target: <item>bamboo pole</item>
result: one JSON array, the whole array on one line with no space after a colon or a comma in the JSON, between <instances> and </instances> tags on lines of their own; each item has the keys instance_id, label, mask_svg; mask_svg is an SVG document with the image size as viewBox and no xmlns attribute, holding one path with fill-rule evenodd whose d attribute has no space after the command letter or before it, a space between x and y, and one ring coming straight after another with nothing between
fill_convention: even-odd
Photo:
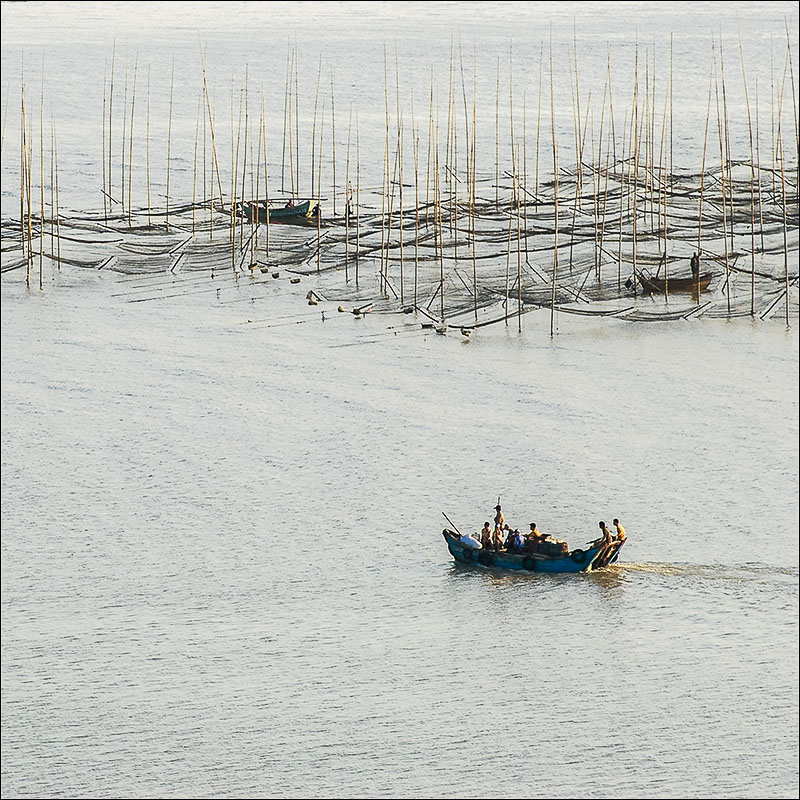
<instances>
[{"instance_id":1,"label":"bamboo pole","mask_svg":"<svg viewBox=\"0 0 800 800\"><path fill-rule=\"evenodd\" d=\"M382 295L386 296L386 281L385 272L388 255L388 243L386 235L386 218L390 180L389 167L389 122L388 99L388 80L386 48L384 43L384 99L385 121L383 172L381 196L381 241L379 275L379 289Z\"/></svg>"},{"instance_id":2,"label":"bamboo pole","mask_svg":"<svg viewBox=\"0 0 800 800\"><path fill-rule=\"evenodd\" d=\"M300 80L299 71L297 63L297 34L295 34L294 51L294 132L295 163L297 166L297 193L300 194Z\"/></svg>"},{"instance_id":3,"label":"bamboo pole","mask_svg":"<svg viewBox=\"0 0 800 800\"><path fill-rule=\"evenodd\" d=\"M323 149L323 139L325 115L325 104L323 99L322 119L321 117L319 149L317 189L317 241L316 256L317 272L320 272L321 264L321 176Z\"/></svg>"},{"instance_id":4,"label":"bamboo pole","mask_svg":"<svg viewBox=\"0 0 800 800\"><path fill-rule=\"evenodd\" d=\"M618 249L617 292L621 294L622 245L623 239L623 221L625 213L625 205L627 198L629 187L629 183L626 179L625 171L626 167L626 141L629 149L631 144L627 137L628 137L629 128L627 118L627 109L623 122L621 149L622 163L621 161L619 208Z\"/></svg>"},{"instance_id":5,"label":"bamboo pole","mask_svg":"<svg viewBox=\"0 0 800 800\"><path fill-rule=\"evenodd\" d=\"M171 155L171 135L174 92L174 57L173 55L171 69L170 92L168 119L167 151L166 172L166 196L165 227L169 231L169 219L170 177ZM216 159L216 154L214 142L214 134L213 121L210 120L210 124L212 141L212 147L215 153L215 161ZM203 73L204 87L206 82L205 75L205 66L203 61ZM222 202L221 184L220 186L220 202ZM213 194L212 196L212 215L213 213ZM207 96L207 87L206 89L206 98Z\"/></svg>"},{"instance_id":6,"label":"bamboo pole","mask_svg":"<svg viewBox=\"0 0 800 800\"><path fill-rule=\"evenodd\" d=\"M497 62L497 78L496 101L495 152L496 150L496 170L495 187L496 191L495 206L499 205L499 93L500 85L499 62L499 56Z\"/></svg>"},{"instance_id":7,"label":"bamboo pole","mask_svg":"<svg viewBox=\"0 0 800 800\"><path fill-rule=\"evenodd\" d=\"M360 145L359 122L358 112L356 112L356 159L357 163L356 168L356 242L355 265L355 277L356 287L358 290L359 284L360 241Z\"/></svg>"},{"instance_id":8,"label":"bamboo pole","mask_svg":"<svg viewBox=\"0 0 800 800\"><path fill-rule=\"evenodd\" d=\"M134 133L134 123L135 97L138 67L138 50L135 57L132 92L131 99L130 125L129 142L128 177L128 219L129 227L132 223L132 153Z\"/></svg>"},{"instance_id":9,"label":"bamboo pole","mask_svg":"<svg viewBox=\"0 0 800 800\"><path fill-rule=\"evenodd\" d=\"M759 113L758 74L756 74L755 81L755 107L756 129L756 158L758 170L758 182L757 186L758 190L759 224L759 228L762 252L765 248L764 236L763 215L762 178L761 174Z\"/></svg>"},{"instance_id":10,"label":"bamboo pole","mask_svg":"<svg viewBox=\"0 0 800 800\"><path fill-rule=\"evenodd\" d=\"M109 209L112 210L113 194L112 168L113 164L112 158L113 142L112 132L113 114L114 78L115 70L115 39L112 44L112 54L110 74L109 97L108 120L108 151L107 155L108 163L108 177L107 192L109 203Z\"/></svg>"},{"instance_id":11,"label":"bamboo pole","mask_svg":"<svg viewBox=\"0 0 800 800\"><path fill-rule=\"evenodd\" d=\"M245 203L245 197L247 165L248 142L249 126L249 65L245 64L245 71L244 105L245 113L244 138L242 172L241 204ZM244 243L244 225L245 217L243 204L239 215L240 233L240 243ZM252 222L253 207L251 204L251 226ZM240 102L240 115L241 113L241 100Z\"/></svg>"},{"instance_id":12,"label":"bamboo pole","mask_svg":"<svg viewBox=\"0 0 800 800\"><path fill-rule=\"evenodd\" d=\"M264 107L263 86L262 84L260 111L258 125L258 136L255 154L256 169L255 180L251 194L251 202L250 217L252 234L250 238L251 244L251 267L255 267L257 262L258 240L260 229L260 190L262 139L264 132ZM251 178L252 170L253 156L251 152Z\"/></svg>"},{"instance_id":13,"label":"bamboo pole","mask_svg":"<svg viewBox=\"0 0 800 800\"><path fill-rule=\"evenodd\" d=\"M633 150L633 202L632 235L633 284L635 297L638 290L637 283L638 279L637 266L638 234L637 227L638 207L637 203L638 197L638 172L640 153L640 137L641 133L639 125L638 70L638 42L637 40L635 54L634 81L634 106L633 110L634 118L634 133L632 142Z\"/></svg>"},{"instance_id":14,"label":"bamboo pole","mask_svg":"<svg viewBox=\"0 0 800 800\"><path fill-rule=\"evenodd\" d=\"M797 97L794 81L793 62L791 48L791 42L787 17L784 18L787 41L787 54L790 72L791 90L793 109L794 126L796 149L796 174L797 186L800 187L800 132L798 129L798 120Z\"/></svg>"},{"instance_id":15,"label":"bamboo pole","mask_svg":"<svg viewBox=\"0 0 800 800\"><path fill-rule=\"evenodd\" d=\"M107 181L106 156L107 147L106 144L106 125L107 71L108 63L104 61L103 105L102 118L102 169L103 191L104 219L107 223L108 215Z\"/></svg>"},{"instance_id":16,"label":"bamboo pole","mask_svg":"<svg viewBox=\"0 0 800 800\"><path fill-rule=\"evenodd\" d=\"M351 101L349 112L347 142L346 151L345 184L346 190L345 203L345 281L349 284L349 244L350 228L351 206L350 165L351 132L352 130L352 103Z\"/></svg>"},{"instance_id":17,"label":"bamboo pole","mask_svg":"<svg viewBox=\"0 0 800 800\"><path fill-rule=\"evenodd\" d=\"M577 45L576 22L573 16L573 47L575 82L575 109L577 113L577 126L578 138L576 138L576 155L577 167L576 202L580 202L582 195L582 179L583 139L580 110L579 77ZM572 267L572 252L570 255L570 270ZM574 223L572 237L574 238Z\"/></svg>"},{"instance_id":18,"label":"bamboo pole","mask_svg":"<svg viewBox=\"0 0 800 800\"><path fill-rule=\"evenodd\" d=\"M196 207L197 203L196 196L196 189L198 166L198 144L200 123L202 98L198 96L198 102L196 118L196 126L194 142L193 165L192 198L192 234L195 235L196 223ZM149 147L148 150L148 216L150 207L149 190L150 183L149 178Z\"/></svg>"},{"instance_id":19,"label":"bamboo pole","mask_svg":"<svg viewBox=\"0 0 800 800\"><path fill-rule=\"evenodd\" d=\"M43 125L44 83L44 60L43 58L41 77L40 110L40 135L39 139L40 147L40 173L39 177L40 189L40 224L39 247L39 289L43 290L43 260L44 238L45 214L44 187L44 139L43 135L44 129Z\"/></svg>"},{"instance_id":20,"label":"bamboo pole","mask_svg":"<svg viewBox=\"0 0 800 800\"><path fill-rule=\"evenodd\" d=\"M472 135L471 192L470 198L471 238L473 269L473 293L475 322L478 322L478 298L477 275L476 234L476 214L475 210L476 188L477 131L476 123L477 91L477 56L474 49L473 56L473 97L472 120Z\"/></svg>"},{"instance_id":21,"label":"bamboo pole","mask_svg":"<svg viewBox=\"0 0 800 800\"><path fill-rule=\"evenodd\" d=\"M25 253L27 240L27 227L25 218L27 161L26 122L24 72L21 79L20 95L21 99L20 118L20 221L23 252ZM26 255L26 288L30 289L30 249L28 248Z\"/></svg>"},{"instance_id":22,"label":"bamboo pole","mask_svg":"<svg viewBox=\"0 0 800 800\"><path fill-rule=\"evenodd\" d=\"M435 149L434 153L435 161L434 184L434 218L439 231L439 254L440 276L440 315L442 324L445 325L445 303L443 251L443 237L441 209L442 210L440 180L439 157L439 136L438 113L435 128Z\"/></svg>"},{"instance_id":23,"label":"bamboo pole","mask_svg":"<svg viewBox=\"0 0 800 800\"><path fill-rule=\"evenodd\" d=\"M555 122L553 76L552 35L551 29L550 38L550 88L551 110L551 125L553 160L554 186L554 248L551 293L550 336L554 337L556 287L558 264L558 151L555 130Z\"/></svg>"},{"instance_id":24,"label":"bamboo pole","mask_svg":"<svg viewBox=\"0 0 800 800\"><path fill-rule=\"evenodd\" d=\"M538 90L537 128L536 143L535 185L536 204L535 207L538 213L539 201L539 164L540 142L541 109L542 93L542 78L543 56L543 39L540 43L539 69Z\"/></svg>"},{"instance_id":25,"label":"bamboo pole","mask_svg":"<svg viewBox=\"0 0 800 800\"><path fill-rule=\"evenodd\" d=\"M288 103L289 101L289 91L291 47L291 40L289 40L287 47L286 85L285 87L284 102L283 129L282 157L281 166L281 193L285 192L285 171L286 155L287 125L288 115L290 112Z\"/></svg>"},{"instance_id":26,"label":"bamboo pole","mask_svg":"<svg viewBox=\"0 0 800 800\"><path fill-rule=\"evenodd\" d=\"M146 175L147 197L147 206L148 226L152 225L151 212L150 166L150 65L148 65L147 76L146 117ZM196 129L195 140L194 167L196 173L197 130ZM193 224L192 228L194 231L194 177L193 180ZM198 113L198 123L199 121L199 111Z\"/></svg>"},{"instance_id":27,"label":"bamboo pole","mask_svg":"<svg viewBox=\"0 0 800 800\"><path fill-rule=\"evenodd\" d=\"M516 280L517 284L518 304L518 332L521 333L522 307L522 282L521 259L521 230L520 205L518 202L516 215L517 221L517 276ZM517 144L517 162L519 159L519 144ZM519 177L517 181L519 184Z\"/></svg>"},{"instance_id":28,"label":"bamboo pole","mask_svg":"<svg viewBox=\"0 0 800 800\"><path fill-rule=\"evenodd\" d=\"M413 151L415 186L415 233L414 244L415 248L414 265L414 308L416 313L418 298L419 245L419 137L416 125L414 112L413 91L411 97L412 121Z\"/></svg>"},{"instance_id":29,"label":"bamboo pole","mask_svg":"<svg viewBox=\"0 0 800 800\"><path fill-rule=\"evenodd\" d=\"M734 224L735 220L734 209L734 181L730 179L731 165L731 158L730 135L726 86L724 71L723 44L722 33L720 24L719 46L720 54L720 68L722 92L725 153L725 167L727 170L729 178L728 185L728 193L730 229L730 250L734 251Z\"/></svg>"},{"instance_id":30,"label":"bamboo pole","mask_svg":"<svg viewBox=\"0 0 800 800\"><path fill-rule=\"evenodd\" d=\"M779 150L781 169L781 187L784 257L785 307L785 324L788 329L789 326L789 292L790 286L789 282L788 265L787 216L786 187L785 166L782 133L779 126L777 146Z\"/></svg>"},{"instance_id":31,"label":"bamboo pole","mask_svg":"<svg viewBox=\"0 0 800 800\"><path fill-rule=\"evenodd\" d=\"M337 184L336 177L336 153L335 114L334 83L333 70L331 70L330 80L331 84L331 116L332 120L331 125L332 165L333 172L332 181L333 209L333 215L336 216L336 188Z\"/></svg>"},{"instance_id":32,"label":"bamboo pole","mask_svg":"<svg viewBox=\"0 0 800 800\"><path fill-rule=\"evenodd\" d=\"M399 243L400 271L400 300L401 306L405 306L404 277L404 247L403 184L403 122L402 115L399 116L399 138L398 143L399 165L398 175L399 181L399 234L400 238Z\"/></svg>"},{"instance_id":33,"label":"bamboo pole","mask_svg":"<svg viewBox=\"0 0 800 800\"><path fill-rule=\"evenodd\" d=\"M403 140L404 124L400 106L399 83L399 64L396 41L395 44L395 77L397 130L397 152L399 189L398 193L399 207L399 249L400 267L399 271L400 289L400 299L401 307L405 305L404 275L404 246L403 187Z\"/></svg>"},{"instance_id":34,"label":"bamboo pole","mask_svg":"<svg viewBox=\"0 0 800 800\"><path fill-rule=\"evenodd\" d=\"M55 120L53 120L53 149L55 161L55 209L56 229L58 269L60 272L61 258L61 241L60 218L59 187L59 177L58 160L57 141Z\"/></svg>"},{"instance_id":35,"label":"bamboo pole","mask_svg":"<svg viewBox=\"0 0 800 800\"><path fill-rule=\"evenodd\" d=\"M291 82L291 77L288 81L289 90L288 109L288 144L291 200L294 201L295 195L294 149L293 145L294 139L293 129L292 125L294 113L293 104ZM294 70L294 64L295 52L293 49L292 54L291 69ZM299 192L299 186L297 191Z\"/></svg>"},{"instance_id":36,"label":"bamboo pole","mask_svg":"<svg viewBox=\"0 0 800 800\"><path fill-rule=\"evenodd\" d=\"M231 82L231 208L229 234L231 242L231 266L234 273L236 273L236 236L237 216L242 217L241 213L237 212L238 192L239 151L241 144L241 136L243 101L241 91L239 95L239 104L238 121L234 138L234 84L232 75Z\"/></svg>"},{"instance_id":37,"label":"bamboo pole","mask_svg":"<svg viewBox=\"0 0 800 800\"><path fill-rule=\"evenodd\" d=\"M125 54L125 79L123 97L122 110L123 128L122 132L121 155L120 181L121 185L121 211L124 216L126 212L125 202L126 198L125 175L125 159L127 135L127 110L128 88L128 54L126 45Z\"/></svg>"},{"instance_id":38,"label":"bamboo pole","mask_svg":"<svg viewBox=\"0 0 800 800\"><path fill-rule=\"evenodd\" d=\"M703 151L701 165L699 196L698 219L697 250L698 258L701 253L702 219L702 212L704 192L705 174L705 166L707 147L708 128L709 124L712 92L712 79L715 72L715 50L712 42L712 55L709 79L707 109L704 132Z\"/></svg>"},{"instance_id":39,"label":"bamboo pole","mask_svg":"<svg viewBox=\"0 0 800 800\"><path fill-rule=\"evenodd\" d=\"M321 69L322 59L320 54L318 66L318 71L316 83L313 116L312 128L311 169L311 191L312 197L316 197L315 186L315 178L316 158L315 154L316 140L317 111L319 94L319 90L321 75Z\"/></svg>"},{"instance_id":40,"label":"bamboo pole","mask_svg":"<svg viewBox=\"0 0 800 800\"><path fill-rule=\"evenodd\" d=\"M722 205L723 224L722 229L723 233L724 255L726 274L726 287L727 309L730 314L730 296L731 292L730 281L730 270L727 231L727 213L725 167L726 158L724 134L724 116L720 109L719 94L719 79L716 75L717 80L715 82L715 93L717 116L719 146L720 154Z\"/></svg>"},{"instance_id":41,"label":"bamboo pole","mask_svg":"<svg viewBox=\"0 0 800 800\"><path fill-rule=\"evenodd\" d=\"M753 132L749 100L749 95L745 71L741 34L739 29L739 47L743 86L745 95L748 125L750 152L750 220L751 244L751 316L755 316L755 191L754 187L755 177Z\"/></svg>"},{"instance_id":42,"label":"bamboo pole","mask_svg":"<svg viewBox=\"0 0 800 800\"><path fill-rule=\"evenodd\" d=\"M263 150L264 170L264 180L265 214L266 218L265 233L265 257L269 258L270 236L270 204L268 174L268 156L267 135L266 118L264 112L264 97L262 88L261 99L261 114L263 129L262 146Z\"/></svg>"},{"instance_id":43,"label":"bamboo pole","mask_svg":"<svg viewBox=\"0 0 800 800\"><path fill-rule=\"evenodd\" d=\"M54 242L55 238L54 233L55 207L55 188L55 149L53 112L51 103L51 118L50 167L50 257L51 261L55 261ZM57 266L60 272L60 261Z\"/></svg>"}]
</instances>

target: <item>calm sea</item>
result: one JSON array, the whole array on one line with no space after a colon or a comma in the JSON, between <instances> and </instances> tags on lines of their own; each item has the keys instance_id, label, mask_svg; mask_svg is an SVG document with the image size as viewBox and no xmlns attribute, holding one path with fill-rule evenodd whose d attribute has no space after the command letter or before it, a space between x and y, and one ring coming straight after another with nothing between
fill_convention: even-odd
<instances>
[{"instance_id":1,"label":"calm sea","mask_svg":"<svg viewBox=\"0 0 800 800\"><path fill-rule=\"evenodd\" d=\"M29 293L19 269L2 277L2 795L6 797L792 797L798 795L798 329L796 322L704 319L656 324L561 316L553 339L545 311L526 315L522 333L496 325L470 337L430 335L407 317L321 313L302 299L311 285L277 281L257 296L245 282L153 302L127 303L134 281L111 273L66 268ZM665 55L673 31L682 98L704 106L711 32L724 32L733 84L739 18L745 57L769 97L770 41L776 73L783 69L786 14L797 54L796 4L698 4L518 4L250 5L3 4L3 108L10 97L3 151L3 215L13 215L19 65L22 50L34 107L43 49L63 150L62 188L75 206L102 207L96 161L101 146L102 70L116 39L116 58L150 63L161 107L173 53L181 100L175 128L193 138L199 86L198 36L207 46L224 119L232 69L240 79L246 60L276 109L283 95L287 36L296 34L312 93L319 56L336 68L337 114L372 81L360 108L368 162L371 91L382 105L383 43L411 65L406 87L424 106L431 67L448 72L451 36L486 66L485 124L493 124L495 67L513 47L520 77L530 60L538 78L539 43L577 41L588 91L603 94L590 65L606 63L606 41L625 69L635 39ZM441 536L443 510L463 530L479 530L499 497L513 526L537 525L579 546L595 535L598 520L620 517L630 537L617 564L597 575L509 576L455 565ZM694 163L698 139L693 126L676 159Z\"/></svg>"}]
</instances>

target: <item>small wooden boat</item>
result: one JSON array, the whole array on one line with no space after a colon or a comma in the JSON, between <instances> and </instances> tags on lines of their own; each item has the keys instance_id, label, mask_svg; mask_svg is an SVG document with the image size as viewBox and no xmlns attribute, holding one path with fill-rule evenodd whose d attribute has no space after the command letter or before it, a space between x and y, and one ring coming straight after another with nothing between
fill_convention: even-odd
<instances>
[{"instance_id":1,"label":"small wooden boat","mask_svg":"<svg viewBox=\"0 0 800 800\"><path fill-rule=\"evenodd\" d=\"M303 222L310 220L316 221L319 211L319 204L314 204L313 208L309 200L295 205L269 209L268 215L266 202L262 201L256 204L245 202L240 205L240 213L248 220L252 219L256 214L258 222L265 223Z\"/></svg>"},{"instance_id":2,"label":"small wooden boat","mask_svg":"<svg viewBox=\"0 0 800 800\"><path fill-rule=\"evenodd\" d=\"M460 536L445 528L442 532L450 552L456 561L491 568L528 572L573 573L594 571L600 569L617 560L619 552L624 543L615 540L606 548L599 539L589 543L586 550L577 548L563 555L544 555L540 553L515 553L485 549L473 549L463 543Z\"/></svg>"},{"instance_id":3,"label":"small wooden boat","mask_svg":"<svg viewBox=\"0 0 800 800\"><path fill-rule=\"evenodd\" d=\"M666 293L668 282L668 289L670 293L698 293L706 291L713 277L713 273L703 273L696 278L692 277L669 277L668 280L647 274L638 273L637 277L645 293L651 294L655 293L662 294Z\"/></svg>"}]
</instances>

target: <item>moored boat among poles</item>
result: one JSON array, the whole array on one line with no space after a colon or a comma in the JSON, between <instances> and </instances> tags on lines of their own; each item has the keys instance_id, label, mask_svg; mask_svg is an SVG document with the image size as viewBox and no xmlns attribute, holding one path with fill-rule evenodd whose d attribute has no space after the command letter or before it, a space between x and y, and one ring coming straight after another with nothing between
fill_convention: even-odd
<instances>
[{"instance_id":1,"label":"moored boat among poles","mask_svg":"<svg viewBox=\"0 0 800 800\"><path fill-rule=\"evenodd\" d=\"M694 277L670 277L666 279L640 272L636 275L645 293L650 294L664 294L668 291L675 293L691 293L698 294L707 290L713 276L712 273L704 273Z\"/></svg>"},{"instance_id":2,"label":"moored boat among poles","mask_svg":"<svg viewBox=\"0 0 800 800\"><path fill-rule=\"evenodd\" d=\"M287 205L276 208L268 208L266 203L262 201L256 204L247 202L242 203L240 209L241 214L248 220L252 219L262 223L304 222L308 220L316 221L319 211L319 204L315 203L312 207L311 202L307 200L296 205Z\"/></svg>"},{"instance_id":3,"label":"moored boat among poles","mask_svg":"<svg viewBox=\"0 0 800 800\"><path fill-rule=\"evenodd\" d=\"M442 531L450 553L456 561L484 567L527 572L573 573L594 571L600 569L617 560L619 551L625 542L614 539L610 544L604 546L601 540L596 540L587 544L586 549L577 548L562 554L551 555L535 552L514 553L502 550L496 551L490 549L476 548L464 542L462 537L447 528Z\"/></svg>"}]
</instances>

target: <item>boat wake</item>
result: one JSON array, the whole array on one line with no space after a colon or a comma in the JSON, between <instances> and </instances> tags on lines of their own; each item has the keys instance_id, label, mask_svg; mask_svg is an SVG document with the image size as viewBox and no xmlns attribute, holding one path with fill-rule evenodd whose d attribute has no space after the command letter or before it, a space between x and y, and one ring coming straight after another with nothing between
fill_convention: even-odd
<instances>
[{"instance_id":1,"label":"boat wake","mask_svg":"<svg viewBox=\"0 0 800 800\"><path fill-rule=\"evenodd\" d=\"M609 568L619 573L647 573L664 576L686 577L741 581L767 578L781 580L790 583L796 583L800 574L797 567L780 567L757 562L751 562L740 564L712 564L708 565L685 563L670 563L648 562L636 563L624 562L613 565Z\"/></svg>"}]
</instances>

